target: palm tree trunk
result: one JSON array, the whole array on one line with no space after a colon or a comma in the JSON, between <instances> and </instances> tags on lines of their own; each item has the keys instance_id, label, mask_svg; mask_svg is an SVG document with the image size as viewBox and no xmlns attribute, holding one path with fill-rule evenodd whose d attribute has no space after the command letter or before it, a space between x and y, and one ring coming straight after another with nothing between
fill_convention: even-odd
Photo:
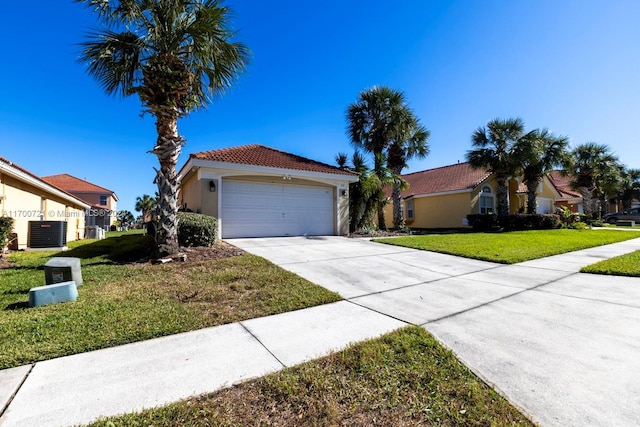
<instances>
[{"instance_id":1,"label":"palm tree trunk","mask_svg":"<svg viewBox=\"0 0 640 427\"><path fill-rule=\"evenodd\" d=\"M583 208L584 214L591 218L596 211L596 207L597 199L593 197L593 189L589 187L580 187L579 190L582 196L583 202Z\"/></svg>"},{"instance_id":2,"label":"palm tree trunk","mask_svg":"<svg viewBox=\"0 0 640 427\"><path fill-rule=\"evenodd\" d=\"M378 230L385 230L387 229L384 210L385 205L385 201L384 192L382 188L378 188L378 193L376 197L377 203ZM382 172L383 165L381 161L381 153L374 151L374 171L377 176L382 183L383 181L383 170Z\"/></svg>"},{"instance_id":3,"label":"palm tree trunk","mask_svg":"<svg viewBox=\"0 0 640 427\"><path fill-rule=\"evenodd\" d=\"M527 181L527 214L536 214L537 208L537 188L540 182L532 181Z\"/></svg>"},{"instance_id":4,"label":"palm tree trunk","mask_svg":"<svg viewBox=\"0 0 640 427\"><path fill-rule=\"evenodd\" d=\"M393 223L395 229L401 229L405 228L405 223L403 214L402 209L401 188L402 184L399 178L401 175L402 167L392 167L391 170L395 178L393 182L392 191L393 215Z\"/></svg>"},{"instance_id":5,"label":"palm tree trunk","mask_svg":"<svg viewBox=\"0 0 640 427\"><path fill-rule=\"evenodd\" d=\"M401 183L397 182L394 182L392 191L393 209L393 221L395 229L401 229L405 228L405 223L404 216L402 211L401 188Z\"/></svg>"},{"instance_id":6,"label":"palm tree trunk","mask_svg":"<svg viewBox=\"0 0 640 427\"><path fill-rule=\"evenodd\" d=\"M155 113L157 118L156 127L158 137L156 145L151 152L158 157L161 169L156 169L156 176L154 181L157 185L159 194L158 203L159 222L155 237L159 256L173 255L179 251L177 228L177 192L178 188L176 167L178 158L185 140L178 134L177 122L178 114L175 108L166 108Z\"/></svg>"},{"instance_id":7,"label":"palm tree trunk","mask_svg":"<svg viewBox=\"0 0 640 427\"><path fill-rule=\"evenodd\" d=\"M379 202L377 207L378 223L378 228L381 230L385 230L387 229L384 210L385 205L383 202ZM380 196L380 200L384 200L384 198Z\"/></svg>"},{"instance_id":8,"label":"palm tree trunk","mask_svg":"<svg viewBox=\"0 0 640 427\"><path fill-rule=\"evenodd\" d=\"M497 187L496 191L497 199L497 212L499 217L508 216L509 214L509 198L507 182L508 177L503 175L496 175Z\"/></svg>"}]
</instances>

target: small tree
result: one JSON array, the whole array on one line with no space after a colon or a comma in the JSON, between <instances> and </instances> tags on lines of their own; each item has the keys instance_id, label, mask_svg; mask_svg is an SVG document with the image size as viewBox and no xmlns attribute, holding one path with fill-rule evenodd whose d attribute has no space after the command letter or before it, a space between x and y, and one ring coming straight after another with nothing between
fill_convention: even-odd
<instances>
[{"instance_id":1,"label":"small tree","mask_svg":"<svg viewBox=\"0 0 640 427\"><path fill-rule=\"evenodd\" d=\"M121 210L117 212L117 218L121 226L125 227L129 227L134 221L135 220L134 216L130 211L126 210Z\"/></svg>"},{"instance_id":2,"label":"small tree","mask_svg":"<svg viewBox=\"0 0 640 427\"><path fill-rule=\"evenodd\" d=\"M136 212L142 212L142 218L145 223L153 220L154 214L157 207L156 199L155 199L145 193L142 197L137 197L135 207Z\"/></svg>"},{"instance_id":3,"label":"small tree","mask_svg":"<svg viewBox=\"0 0 640 427\"><path fill-rule=\"evenodd\" d=\"M8 243L10 234L12 229L13 229L14 219L10 217L0 217L0 258L4 254L4 250Z\"/></svg>"}]
</instances>

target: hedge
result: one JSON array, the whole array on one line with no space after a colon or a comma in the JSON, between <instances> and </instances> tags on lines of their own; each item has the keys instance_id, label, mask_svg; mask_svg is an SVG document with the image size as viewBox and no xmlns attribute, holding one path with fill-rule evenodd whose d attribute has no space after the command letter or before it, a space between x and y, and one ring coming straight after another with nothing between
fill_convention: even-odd
<instances>
[{"instance_id":1,"label":"hedge","mask_svg":"<svg viewBox=\"0 0 640 427\"><path fill-rule=\"evenodd\" d=\"M467 216L468 223L474 230L481 231L505 231L528 230L551 229L558 228L562 225L560 216L553 214L511 214L503 217L499 217L494 214L473 214Z\"/></svg>"},{"instance_id":2,"label":"hedge","mask_svg":"<svg viewBox=\"0 0 640 427\"><path fill-rule=\"evenodd\" d=\"M177 216L178 220L178 236L179 244L186 247L197 246L212 246L216 243L218 226L216 218L206 215L189 212L178 212Z\"/></svg>"}]
</instances>

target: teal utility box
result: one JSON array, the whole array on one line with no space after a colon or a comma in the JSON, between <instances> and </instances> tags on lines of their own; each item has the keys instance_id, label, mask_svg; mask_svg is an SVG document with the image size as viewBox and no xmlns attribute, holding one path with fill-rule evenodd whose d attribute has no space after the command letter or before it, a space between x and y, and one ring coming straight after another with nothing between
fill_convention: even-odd
<instances>
[{"instance_id":1,"label":"teal utility box","mask_svg":"<svg viewBox=\"0 0 640 427\"><path fill-rule=\"evenodd\" d=\"M67 281L69 282L64 282L32 288L29 292L29 307L36 307L44 305L64 302L77 301L78 293L75 281Z\"/></svg>"},{"instance_id":2,"label":"teal utility box","mask_svg":"<svg viewBox=\"0 0 640 427\"><path fill-rule=\"evenodd\" d=\"M74 281L77 286L81 286L83 282L81 271L81 263L79 258L71 257L54 257L47 261L44 266L45 278L45 284L48 285L70 281Z\"/></svg>"}]
</instances>

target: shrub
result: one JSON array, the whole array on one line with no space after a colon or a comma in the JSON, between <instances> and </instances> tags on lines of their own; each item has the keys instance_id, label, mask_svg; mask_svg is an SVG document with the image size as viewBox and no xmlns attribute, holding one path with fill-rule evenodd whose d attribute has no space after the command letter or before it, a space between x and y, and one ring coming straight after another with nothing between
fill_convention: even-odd
<instances>
[{"instance_id":1,"label":"shrub","mask_svg":"<svg viewBox=\"0 0 640 427\"><path fill-rule=\"evenodd\" d=\"M588 227L587 223L579 221L569 224L567 228L571 229L580 230L584 230L588 228Z\"/></svg>"},{"instance_id":2,"label":"shrub","mask_svg":"<svg viewBox=\"0 0 640 427\"><path fill-rule=\"evenodd\" d=\"M178 236L179 244L186 247L195 246L211 246L216 243L217 233L217 222L216 218L201 214L186 212L178 212L177 216L178 220Z\"/></svg>"},{"instance_id":3,"label":"shrub","mask_svg":"<svg viewBox=\"0 0 640 427\"><path fill-rule=\"evenodd\" d=\"M499 217L493 213L486 215L467 215L468 224L472 226L474 230L481 231L491 231L502 230L506 231L550 229L559 228L561 224L560 216L552 214L514 214L503 217Z\"/></svg>"},{"instance_id":4,"label":"shrub","mask_svg":"<svg viewBox=\"0 0 640 427\"><path fill-rule=\"evenodd\" d=\"M551 214L516 214L512 215L509 215L500 219L500 223L503 228L510 231L517 230L534 230L559 228L561 223L559 216Z\"/></svg>"},{"instance_id":5,"label":"shrub","mask_svg":"<svg viewBox=\"0 0 640 427\"><path fill-rule=\"evenodd\" d=\"M498 230L500 227L497 214L471 214L467 216L468 224L475 230L480 231Z\"/></svg>"},{"instance_id":6,"label":"shrub","mask_svg":"<svg viewBox=\"0 0 640 427\"><path fill-rule=\"evenodd\" d=\"M14 223L14 219L10 217L0 217L0 256L1 256L8 241Z\"/></svg>"}]
</instances>

